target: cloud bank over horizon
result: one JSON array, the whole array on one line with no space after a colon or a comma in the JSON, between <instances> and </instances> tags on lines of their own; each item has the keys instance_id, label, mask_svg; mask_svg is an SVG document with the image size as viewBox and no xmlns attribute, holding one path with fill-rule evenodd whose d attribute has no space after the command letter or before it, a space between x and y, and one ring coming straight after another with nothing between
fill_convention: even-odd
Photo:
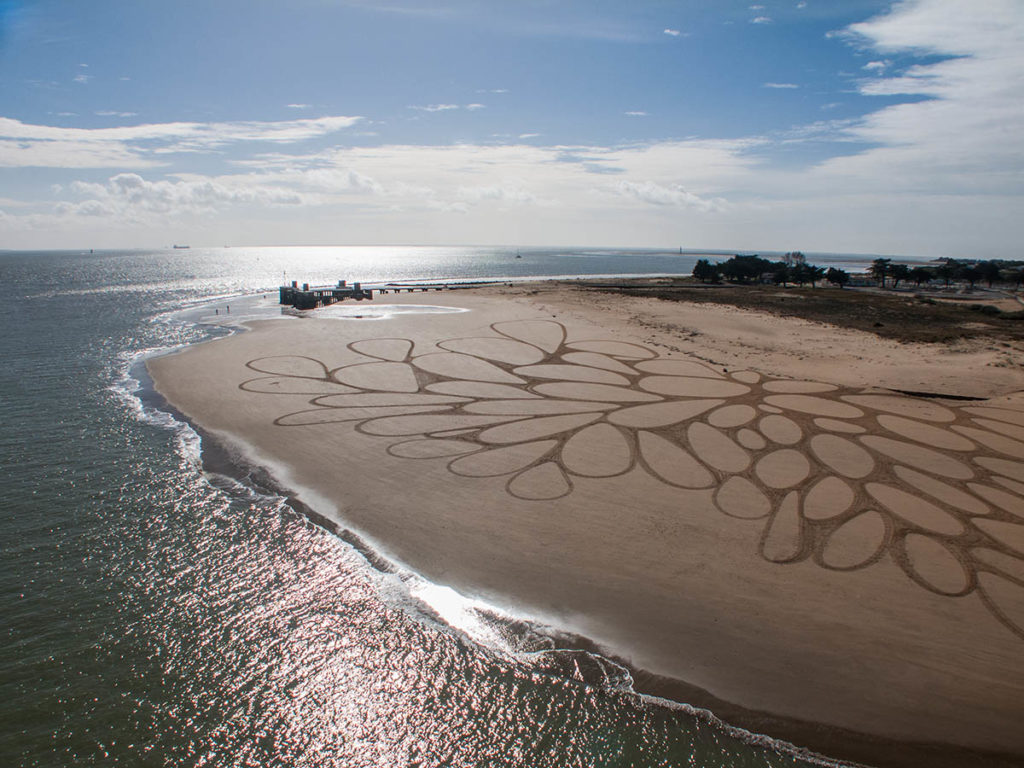
<instances>
[{"instance_id":1,"label":"cloud bank over horizon","mask_svg":"<svg viewBox=\"0 0 1024 768\"><path fill-rule=\"evenodd\" d=\"M0 116L0 172L21 183L0 202L0 231L9 247L129 246L181 240L242 243L485 243L724 247L1011 257L1019 240L1024 180L1024 7L1012 0L905 0L830 32L831 41L855 62L840 74L846 95L828 92L796 71L753 71L745 99L821 100L812 109L832 111L854 96L866 105L859 114L786 123L784 116L754 132L729 123L681 137L654 134L627 139L565 141L573 132L548 113L531 113L530 121L546 130L499 129L515 115L506 105L523 90L482 86L472 91L491 94L494 104L459 98L402 99L388 115L357 107L358 116L328 115L300 119L150 121L118 126L58 125ZM606 110L629 123L618 131L664 131L659 104L610 89ZM674 47L681 19L667 18L641 43L601 40L594 46ZM743 34L769 34L790 21L773 10L772 22L746 25ZM320 100L299 94L276 102L293 112ZM96 119L123 119L115 109ZM685 45L697 45L697 30Z\"/></svg>"}]
</instances>

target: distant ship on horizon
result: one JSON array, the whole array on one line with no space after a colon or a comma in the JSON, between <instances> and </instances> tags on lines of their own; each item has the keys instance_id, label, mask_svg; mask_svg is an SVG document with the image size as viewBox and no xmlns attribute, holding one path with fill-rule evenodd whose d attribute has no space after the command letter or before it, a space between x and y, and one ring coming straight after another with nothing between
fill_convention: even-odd
<instances>
[{"instance_id":1,"label":"distant ship on horizon","mask_svg":"<svg viewBox=\"0 0 1024 768\"><path fill-rule=\"evenodd\" d=\"M188 249L191 247L188 245L183 245L175 244L171 247L174 249Z\"/></svg>"}]
</instances>

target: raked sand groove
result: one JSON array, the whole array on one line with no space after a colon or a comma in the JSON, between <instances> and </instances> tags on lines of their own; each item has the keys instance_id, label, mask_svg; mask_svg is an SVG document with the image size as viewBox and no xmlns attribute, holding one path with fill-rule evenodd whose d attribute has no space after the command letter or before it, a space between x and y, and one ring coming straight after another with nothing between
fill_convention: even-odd
<instances>
[{"instance_id":1,"label":"raked sand groove","mask_svg":"<svg viewBox=\"0 0 1024 768\"><path fill-rule=\"evenodd\" d=\"M329 370L320 360L299 356L271 356L248 361L247 367L267 375L243 381L239 388L250 393L315 394L307 408L277 417L273 423L285 427L351 422L363 434L398 438L387 451L405 459L444 460L455 476L500 478L509 494L523 501L545 501L567 496L579 478L622 476L638 468L671 487L713 490L715 506L731 518L760 521L760 556L779 564L807 561L838 572L864 568L890 556L912 581L938 595L963 597L976 591L997 620L1024 640L1024 462L1024 411L980 406L952 407L902 396L854 393L819 381L765 380L753 370L722 374L699 362L661 358L643 345L613 340L567 340L565 327L552 320L528 320L492 324L493 336L439 341L438 350L415 355L409 339L364 339L347 345L365 360Z\"/></svg>"},{"instance_id":2,"label":"raked sand groove","mask_svg":"<svg viewBox=\"0 0 1024 768\"><path fill-rule=\"evenodd\" d=\"M339 517L433 579L576 622L576 626L648 669L687 680L742 706L888 737L1024 754L1019 724L1024 686L1024 400L954 404L814 381L768 377L752 370L722 372L690 357L666 356L624 335L612 339L586 323L560 321L504 300L465 298L476 312L371 322L255 324L257 330L152 363L158 388L207 427L243 436L257 454L283 463L292 480L337 504Z\"/></svg>"}]
</instances>

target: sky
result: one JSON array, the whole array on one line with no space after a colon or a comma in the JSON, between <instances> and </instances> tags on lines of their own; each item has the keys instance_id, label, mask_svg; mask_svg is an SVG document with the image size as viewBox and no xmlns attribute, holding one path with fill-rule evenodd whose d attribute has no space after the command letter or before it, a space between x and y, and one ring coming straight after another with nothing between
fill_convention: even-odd
<instances>
[{"instance_id":1,"label":"sky","mask_svg":"<svg viewBox=\"0 0 1024 768\"><path fill-rule=\"evenodd\" d=\"M1022 259L1024 208L1024 2L1015 0L388 0L177 0L171 4L123 0L0 0L0 249L289 244L474 244L787 250Z\"/></svg>"}]
</instances>

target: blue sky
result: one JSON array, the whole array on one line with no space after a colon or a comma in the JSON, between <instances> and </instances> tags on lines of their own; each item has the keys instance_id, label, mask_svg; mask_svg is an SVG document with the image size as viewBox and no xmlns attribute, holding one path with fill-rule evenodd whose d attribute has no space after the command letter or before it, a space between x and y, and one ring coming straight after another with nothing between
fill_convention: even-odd
<instances>
[{"instance_id":1,"label":"blue sky","mask_svg":"<svg viewBox=\"0 0 1024 768\"><path fill-rule=\"evenodd\" d=\"M823 250L945 255L1008 256L1021 240L1024 91L1024 5L1016 0L669 1L479 0L214 0L165 3L0 0L0 237L7 247L96 247L200 243L405 243L568 244Z\"/></svg>"}]
</instances>

